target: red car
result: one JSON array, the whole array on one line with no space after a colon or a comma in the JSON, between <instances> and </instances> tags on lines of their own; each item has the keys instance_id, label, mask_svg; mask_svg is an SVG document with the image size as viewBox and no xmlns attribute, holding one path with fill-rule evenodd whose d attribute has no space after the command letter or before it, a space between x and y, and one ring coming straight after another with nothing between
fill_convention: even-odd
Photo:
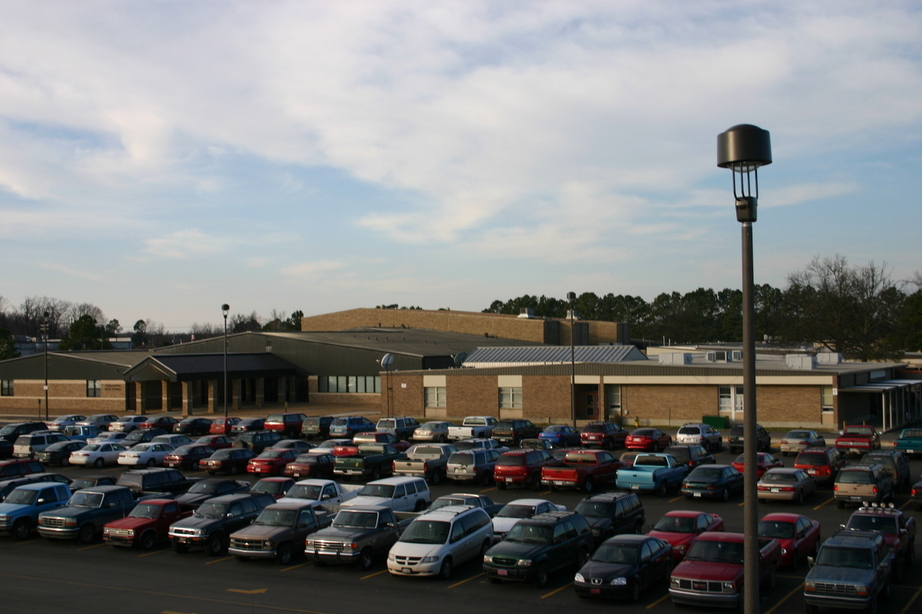
<instances>
[{"instance_id":1,"label":"red car","mask_svg":"<svg viewBox=\"0 0 922 614\"><path fill-rule=\"evenodd\" d=\"M167 467L190 470L197 470L199 461L203 460L211 456L215 450L209 446L204 444L193 443L181 446L165 456L162 465Z\"/></svg>"},{"instance_id":2,"label":"red car","mask_svg":"<svg viewBox=\"0 0 922 614\"><path fill-rule=\"evenodd\" d=\"M285 438L293 438L301 435L302 425L307 416L302 413L281 413L279 414L270 414L266 419L263 426L264 430L271 430L279 432Z\"/></svg>"},{"instance_id":3,"label":"red car","mask_svg":"<svg viewBox=\"0 0 922 614\"><path fill-rule=\"evenodd\" d=\"M103 529L103 538L105 542L113 546L123 546L128 547L137 546L145 550L151 550L158 541L168 541L168 530L170 525L192 514L191 510L183 511L174 499L148 499L137 504L127 517L107 523Z\"/></svg>"},{"instance_id":4,"label":"red car","mask_svg":"<svg viewBox=\"0 0 922 614\"><path fill-rule=\"evenodd\" d=\"M793 468L802 469L815 478L818 483L829 484L834 483L840 469L845 466L846 461L839 451L833 448L808 448L797 455Z\"/></svg>"},{"instance_id":5,"label":"red car","mask_svg":"<svg viewBox=\"0 0 922 614\"><path fill-rule=\"evenodd\" d=\"M672 443L672 437L658 428L645 428L637 428L629 435L625 438L625 445L626 449L658 452L673 444Z\"/></svg>"},{"instance_id":6,"label":"red car","mask_svg":"<svg viewBox=\"0 0 922 614\"><path fill-rule=\"evenodd\" d=\"M282 475L300 479L310 478L325 479L333 479L334 475L334 458L332 454L302 454L293 461L287 464L283 470Z\"/></svg>"},{"instance_id":7,"label":"red car","mask_svg":"<svg viewBox=\"0 0 922 614\"><path fill-rule=\"evenodd\" d=\"M264 493L271 494L277 500L285 496L285 495L296 482L291 478L285 477L267 477L259 480L254 484L250 492L255 493Z\"/></svg>"},{"instance_id":8,"label":"red car","mask_svg":"<svg viewBox=\"0 0 922 614\"><path fill-rule=\"evenodd\" d=\"M172 433L176 425L179 421L170 416L159 416L149 418L138 427L142 429L161 428L168 433Z\"/></svg>"},{"instance_id":9,"label":"red car","mask_svg":"<svg viewBox=\"0 0 922 614\"><path fill-rule=\"evenodd\" d=\"M203 444L208 446L215 450L223 449L233 447L233 439L225 435L209 435L201 437L194 442L198 444Z\"/></svg>"},{"instance_id":10,"label":"red car","mask_svg":"<svg viewBox=\"0 0 922 614\"><path fill-rule=\"evenodd\" d=\"M673 510L664 515L647 534L669 542L672 546L674 558L677 562L682 560L690 547L700 534L709 531L724 531L724 521L719 515L696 511L682 510Z\"/></svg>"},{"instance_id":11,"label":"red car","mask_svg":"<svg viewBox=\"0 0 922 614\"><path fill-rule=\"evenodd\" d=\"M212 434L216 434L227 435L231 432L231 428L235 425L240 422L241 418L237 417L220 417L212 419L212 424L209 432Z\"/></svg>"},{"instance_id":12,"label":"red car","mask_svg":"<svg viewBox=\"0 0 922 614\"><path fill-rule=\"evenodd\" d=\"M541 486L541 472L543 467L561 465L560 461L551 456L547 451L538 449L519 449L509 451L503 454L498 458L494 467L494 481L498 489L503 490L510 484L529 486L534 490L539 490Z\"/></svg>"},{"instance_id":13,"label":"red car","mask_svg":"<svg viewBox=\"0 0 922 614\"><path fill-rule=\"evenodd\" d=\"M762 518L758 526L758 537L769 539L776 539L780 542L782 549L782 555L781 566L790 566L795 569L809 556L816 556L821 539L821 531L819 522L802 515L789 513L771 513Z\"/></svg>"},{"instance_id":14,"label":"red car","mask_svg":"<svg viewBox=\"0 0 922 614\"><path fill-rule=\"evenodd\" d=\"M246 469L248 473L276 475L281 473L289 462L293 461L297 458L298 454L294 449L274 449L270 448L265 450L256 457L251 459L248 463Z\"/></svg>"},{"instance_id":15,"label":"red car","mask_svg":"<svg viewBox=\"0 0 922 614\"><path fill-rule=\"evenodd\" d=\"M758 452L757 455L757 475L760 480L765 472L769 469L777 467L784 467L784 463L769 453ZM741 473L744 473L744 454L741 454L730 464Z\"/></svg>"}]
</instances>

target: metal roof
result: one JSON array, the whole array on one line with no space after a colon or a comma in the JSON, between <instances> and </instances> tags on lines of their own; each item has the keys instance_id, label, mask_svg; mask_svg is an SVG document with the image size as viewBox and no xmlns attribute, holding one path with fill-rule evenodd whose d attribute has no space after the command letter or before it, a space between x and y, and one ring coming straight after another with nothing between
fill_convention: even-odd
<instances>
[{"instance_id":1,"label":"metal roof","mask_svg":"<svg viewBox=\"0 0 922 614\"><path fill-rule=\"evenodd\" d=\"M153 355L125 372L125 381L143 381L163 379L165 375L169 381L213 380L222 378L224 373L224 354L199 354ZM295 375L297 371L292 364L280 357L266 353L256 354L226 354L228 378L274 377Z\"/></svg>"},{"instance_id":2,"label":"metal roof","mask_svg":"<svg viewBox=\"0 0 922 614\"><path fill-rule=\"evenodd\" d=\"M496 367L571 363L571 348L567 346L533 346L531 347L479 347L466 358L463 366L481 368ZM647 359L642 352L632 345L605 345L603 346L575 346L572 350L572 361L582 363L612 363Z\"/></svg>"}]
</instances>

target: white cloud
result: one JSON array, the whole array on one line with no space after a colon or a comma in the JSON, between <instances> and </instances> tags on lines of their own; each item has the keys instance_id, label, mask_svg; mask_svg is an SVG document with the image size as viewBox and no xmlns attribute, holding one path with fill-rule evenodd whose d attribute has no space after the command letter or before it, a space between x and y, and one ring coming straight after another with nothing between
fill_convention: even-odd
<instances>
[{"instance_id":1,"label":"white cloud","mask_svg":"<svg viewBox=\"0 0 922 614\"><path fill-rule=\"evenodd\" d=\"M144 251L149 254L158 258L175 259L189 259L194 257L215 255L225 251L228 243L225 239L205 234L197 229L186 229L173 232L163 237L144 240L145 247Z\"/></svg>"}]
</instances>

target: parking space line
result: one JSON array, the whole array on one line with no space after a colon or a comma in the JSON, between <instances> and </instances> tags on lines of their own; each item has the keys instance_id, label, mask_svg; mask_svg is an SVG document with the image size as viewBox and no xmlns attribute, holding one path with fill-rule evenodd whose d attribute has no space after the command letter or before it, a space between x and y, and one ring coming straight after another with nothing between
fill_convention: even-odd
<instances>
[{"instance_id":1,"label":"parking space line","mask_svg":"<svg viewBox=\"0 0 922 614\"><path fill-rule=\"evenodd\" d=\"M279 571L284 572L296 569L304 566L308 564L307 562L300 564L282 569Z\"/></svg>"},{"instance_id":2,"label":"parking space line","mask_svg":"<svg viewBox=\"0 0 922 614\"><path fill-rule=\"evenodd\" d=\"M915 602L917 601L919 597L922 592L922 587L920 587L909 601L902 611L901 609L901 614L907 614L910 610Z\"/></svg>"},{"instance_id":3,"label":"parking space line","mask_svg":"<svg viewBox=\"0 0 922 614\"><path fill-rule=\"evenodd\" d=\"M153 551L138 555L138 558L141 558L169 551L169 549L161 549L159 550Z\"/></svg>"},{"instance_id":4,"label":"parking space line","mask_svg":"<svg viewBox=\"0 0 922 614\"><path fill-rule=\"evenodd\" d=\"M373 573L360 578L362 580L368 579L382 574L384 573L388 573L388 569L385 569L378 572Z\"/></svg>"},{"instance_id":5,"label":"parking space line","mask_svg":"<svg viewBox=\"0 0 922 614\"><path fill-rule=\"evenodd\" d=\"M541 599L544 599L552 596L572 586L574 582L571 582L553 591L542 596L541 595Z\"/></svg>"},{"instance_id":6,"label":"parking space line","mask_svg":"<svg viewBox=\"0 0 922 614\"><path fill-rule=\"evenodd\" d=\"M669 597L668 591L667 594L663 596L646 607L646 609L651 609L659 604Z\"/></svg>"},{"instance_id":7,"label":"parking space line","mask_svg":"<svg viewBox=\"0 0 922 614\"><path fill-rule=\"evenodd\" d=\"M814 511L818 510L822 507L831 502L835 500L834 497L828 499L819 505L813 508Z\"/></svg>"},{"instance_id":8,"label":"parking space line","mask_svg":"<svg viewBox=\"0 0 922 614\"><path fill-rule=\"evenodd\" d=\"M898 508L898 509L902 511L905 508L911 503L913 503L914 500L913 499L909 499L902 505Z\"/></svg>"},{"instance_id":9,"label":"parking space line","mask_svg":"<svg viewBox=\"0 0 922 614\"><path fill-rule=\"evenodd\" d=\"M797 592L802 591L804 585L801 581L801 583L786 595L778 602L768 610L765 614L771 614Z\"/></svg>"},{"instance_id":10,"label":"parking space line","mask_svg":"<svg viewBox=\"0 0 922 614\"><path fill-rule=\"evenodd\" d=\"M677 502L683 498L683 496L679 496L668 501L671 503Z\"/></svg>"},{"instance_id":11,"label":"parking space line","mask_svg":"<svg viewBox=\"0 0 922 614\"><path fill-rule=\"evenodd\" d=\"M493 487L481 490L479 492L483 493L490 492L498 489L495 486Z\"/></svg>"},{"instance_id":12,"label":"parking space line","mask_svg":"<svg viewBox=\"0 0 922 614\"><path fill-rule=\"evenodd\" d=\"M106 545L105 543L100 543L102 544L97 544L95 545L82 547L77 549L77 551L81 551L100 547Z\"/></svg>"},{"instance_id":13,"label":"parking space line","mask_svg":"<svg viewBox=\"0 0 922 614\"><path fill-rule=\"evenodd\" d=\"M485 575L486 574L482 572L464 580L458 582L447 587L448 589L453 588Z\"/></svg>"},{"instance_id":14,"label":"parking space line","mask_svg":"<svg viewBox=\"0 0 922 614\"><path fill-rule=\"evenodd\" d=\"M231 556L228 556L230 557L227 557L206 562L205 564L208 565L225 561L231 560L235 557Z\"/></svg>"}]
</instances>

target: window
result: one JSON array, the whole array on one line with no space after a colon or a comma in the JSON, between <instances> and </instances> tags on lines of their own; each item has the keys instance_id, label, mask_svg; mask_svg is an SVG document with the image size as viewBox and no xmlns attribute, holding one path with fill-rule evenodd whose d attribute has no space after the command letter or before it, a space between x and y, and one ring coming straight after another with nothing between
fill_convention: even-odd
<instances>
[{"instance_id":1,"label":"window","mask_svg":"<svg viewBox=\"0 0 922 614\"><path fill-rule=\"evenodd\" d=\"M434 407L442 408L446 407L446 388L436 386L432 387L424 387L425 395L425 407L430 408L436 408Z\"/></svg>"},{"instance_id":2,"label":"window","mask_svg":"<svg viewBox=\"0 0 922 614\"><path fill-rule=\"evenodd\" d=\"M101 397L101 380L86 380L86 397Z\"/></svg>"},{"instance_id":3,"label":"window","mask_svg":"<svg viewBox=\"0 0 922 614\"><path fill-rule=\"evenodd\" d=\"M522 409L522 391L521 387L501 387L499 390L499 407L505 409Z\"/></svg>"},{"instance_id":4,"label":"window","mask_svg":"<svg viewBox=\"0 0 922 614\"><path fill-rule=\"evenodd\" d=\"M722 413L730 413L734 411L739 412L743 411L743 386L719 386L719 403L718 410Z\"/></svg>"},{"instance_id":5,"label":"window","mask_svg":"<svg viewBox=\"0 0 922 614\"><path fill-rule=\"evenodd\" d=\"M821 396L822 412L833 412L833 399L834 395L832 386L821 386Z\"/></svg>"},{"instance_id":6,"label":"window","mask_svg":"<svg viewBox=\"0 0 922 614\"><path fill-rule=\"evenodd\" d=\"M14 385L13 380L0 380L0 396L14 396Z\"/></svg>"},{"instance_id":7,"label":"window","mask_svg":"<svg viewBox=\"0 0 922 614\"><path fill-rule=\"evenodd\" d=\"M380 393L380 377L376 376L318 376L318 392L341 393Z\"/></svg>"}]
</instances>

